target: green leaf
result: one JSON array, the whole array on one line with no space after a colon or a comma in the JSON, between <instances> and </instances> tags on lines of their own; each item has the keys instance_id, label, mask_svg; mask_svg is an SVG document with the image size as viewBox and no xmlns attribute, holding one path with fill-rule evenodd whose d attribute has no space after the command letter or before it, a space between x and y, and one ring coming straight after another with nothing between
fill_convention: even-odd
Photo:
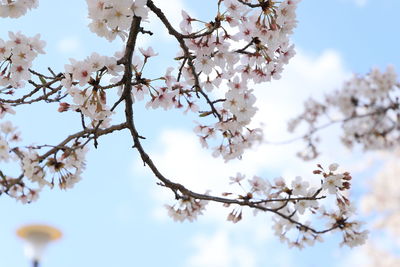
<instances>
[{"instance_id":1,"label":"green leaf","mask_svg":"<svg viewBox=\"0 0 400 267\"><path fill-rule=\"evenodd\" d=\"M203 112L198 116L200 117L204 117L208 116L212 114L212 111L207 111L209 112Z\"/></svg>"},{"instance_id":2,"label":"green leaf","mask_svg":"<svg viewBox=\"0 0 400 267\"><path fill-rule=\"evenodd\" d=\"M47 84L47 81L42 77L44 76L39 76L39 78L43 85Z\"/></svg>"}]
</instances>

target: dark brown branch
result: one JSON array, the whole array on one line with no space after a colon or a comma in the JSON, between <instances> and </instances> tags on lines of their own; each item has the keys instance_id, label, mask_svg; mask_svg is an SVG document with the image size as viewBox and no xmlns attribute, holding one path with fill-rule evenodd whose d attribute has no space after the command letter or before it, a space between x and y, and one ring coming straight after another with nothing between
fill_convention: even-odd
<instances>
[{"instance_id":1,"label":"dark brown branch","mask_svg":"<svg viewBox=\"0 0 400 267\"><path fill-rule=\"evenodd\" d=\"M97 137L111 133L115 131L123 130L123 129L127 128L127 126L124 122L120 124L109 127L105 129L90 129L86 128L86 129L76 133L69 136L56 146L39 157L39 161L42 161L59 150L58 146L59 147L63 147L71 141L78 138L83 137L86 135L95 134L96 134L96 138Z\"/></svg>"},{"instance_id":2,"label":"dark brown branch","mask_svg":"<svg viewBox=\"0 0 400 267\"><path fill-rule=\"evenodd\" d=\"M24 104L30 104L44 100L47 101L51 102L55 102L60 100L66 96L66 95L58 97L54 99L49 99L49 97L55 94L61 90L63 86L58 86L57 88L53 88L50 86L57 82L58 82L65 77L62 75L64 74L60 73L54 77L48 77L38 73L32 70L30 70L30 72L40 77L45 77L49 79L51 79L51 81L45 83L39 84L35 83L35 82L31 80L27 81L35 87L35 88L27 94L17 99L0 99L0 103L8 103L12 105L12 106L16 106ZM46 89L47 88L51 90L51 91L47 93L44 92L43 95L34 99L27 101L25 100L31 97L42 89Z\"/></svg>"},{"instance_id":3,"label":"dark brown branch","mask_svg":"<svg viewBox=\"0 0 400 267\"><path fill-rule=\"evenodd\" d=\"M222 117L216 109L213 103L209 98L207 94L201 89L199 77L197 73L193 63L193 59L190 53L189 49L185 43L184 39L180 33L175 30L169 21L166 17L162 10L155 6L152 0L148 0L147 5L151 11L155 13L162 22L167 29L170 35L174 36L180 45L184 53L184 57L188 59L187 63L191 71L194 78L194 89L204 97L211 108L214 116L218 117L219 120L222 121Z\"/></svg>"},{"instance_id":4,"label":"dark brown branch","mask_svg":"<svg viewBox=\"0 0 400 267\"><path fill-rule=\"evenodd\" d=\"M254 4L248 3L242 0L236 0L241 3L242 3L242 4L252 8L261 7L262 7L269 3L270 1L268 0L264 1L264 0L260 3L258 4Z\"/></svg>"}]
</instances>

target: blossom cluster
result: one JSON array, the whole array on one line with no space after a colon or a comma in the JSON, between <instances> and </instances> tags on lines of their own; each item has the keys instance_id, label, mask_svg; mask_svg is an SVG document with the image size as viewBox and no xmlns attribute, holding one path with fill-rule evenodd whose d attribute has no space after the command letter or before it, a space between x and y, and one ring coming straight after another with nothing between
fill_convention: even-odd
<instances>
[{"instance_id":1,"label":"blossom cluster","mask_svg":"<svg viewBox=\"0 0 400 267\"><path fill-rule=\"evenodd\" d=\"M16 113L14 109L12 108L10 104L4 103L0 103L0 119L3 119L6 114L14 114Z\"/></svg>"},{"instance_id":2,"label":"blossom cluster","mask_svg":"<svg viewBox=\"0 0 400 267\"><path fill-rule=\"evenodd\" d=\"M45 53L43 49L45 45L44 41L40 39L40 33L33 37L27 37L19 32L16 33L10 32L8 34L10 39L6 41L0 38L0 86L6 87L19 88L24 86L24 82L30 79L31 75L29 69L32 65L33 60L40 54L44 54Z\"/></svg>"},{"instance_id":3,"label":"blossom cluster","mask_svg":"<svg viewBox=\"0 0 400 267\"><path fill-rule=\"evenodd\" d=\"M380 214L377 219L375 226L380 229L385 229L391 237L400 237L400 209L398 203L400 196L400 190L398 186L398 174L400 170L398 162L399 158L398 152L394 155L387 155L382 159L386 159L386 163L382 165L381 169L374 178L370 182L370 188L371 192L366 196L362 200L363 211L369 214L373 213Z\"/></svg>"},{"instance_id":4,"label":"blossom cluster","mask_svg":"<svg viewBox=\"0 0 400 267\"><path fill-rule=\"evenodd\" d=\"M14 148L10 150L17 156L13 156L13 160L19 162L21 166L22 173L23 174L16 178L11 176L3 175L1 183L1 192L6 193L10 196L24 203L29 203L38 199L40 191L46 186L52 188L57 184L59 188L64 190L72 188L77 182L81 180L81 173L83 172L85 165L85 156L87 149L77 149L73 148L70 148L60 156L55 158L49 157L44 164L40 162L41 158L33 148L23 150L19 148ZM36 189L32 189L33 185L37 187Z\"/></svg>"},{"instance_id":5,"label":"blossom cluster","mask_svg":"<svg viewBox=\"0 0 400 267\"><path fill-rule=\"evenodd\" d=\"M224 84L229 89L224 93L224 97L219 105L210 101L206 101L212 110L201 112L200 117L211 115L218 117L218 122L211 125L199 124L195 130L204 147L208 147L208 141L218 135L222 138L222 142L213 147L213 156L221 156L226 160L241 157L245 149L250 147L262 139L261 129L252 129L248 127L257 110L253 90L248 88L248 84L252 82L257 83L269 81L273 78L278 79L283 67L294 54L293 46L289 44L289 36L296 25L295 12L297 1L284 1L279 4L267 1L255 8L245 2L222 0L225 11L217 14L214 22L205 24L202 30L195 32L191 23L200 21L191 17L186 12L182 11L183 19L180 25L182 32L191 37L185 39L186 48L178 55L179 63L176 68L169 67L164 78L166 84L160 85L150 85L150 79L142 79L142 70L148 58L157 55L149 48L141 51L145 58L144 62L134 58L135 74L134 98L141 100L146 95L150 95L151 99L146 106L150 108L182 108L186 106L185 111L199 111L199 105L194 102L193 95L199 96L199 90L205 95ZM124 1L110 1L88 1L89 11L89 16L93 21L90 26L94 32L111 40L117 35L124 36L129 28L132 14L143 18L147 17L146 1ZM239 44L244 44L244 48L238 49Z\"/></svg>"},{"instance_id":6,"label":"blossom cluster","mask_svg":"<svg viewBox=\"0 0 400 267\"><path fill-rule=\"evenodd\" d=\"M39 7L38 6L38 0L0 0L0 17L6 18L4 17L17 18L24 15L25 15L28 10Z\"/></svg>"},{"instance_id":7,"label":"blossom cluster","mask_svg":"<svg viewBox=\"0 0 400 267\"><path fill-rule=\"evenodd\" d=\"M348 147L352 147L356 144L360 144L364 150L368 150L391 149L399 145L400 135L398 125L400 114L399 92L400 85L397 79L397 74L392 66L388 66L385 72L381 72L379 69L374 69L365 76L360 76L356 75L344 84L341 89L326 95L324 101L318 101L310 98L305 104L304 112L289 123L289 130L294 131L303 121L308 127L308 132L305 136L306 141L309 142L309 150L300 154L303 158L308 159L315 158L318 154L315 145L317 138L312 136L320 129L335 123L340 123L343 130L341 138L342 142Z\"/></svg>"},{"instance_id":8,"label":"blossom cluster","mask_svg":"<svg viewBox=\"0 0 400 267\"><path fill-rule=\"evenodd\" d=\"M105 38L110 41L114 40L118 36L124 41L128 35L127 31L129 30L132 19L132 15L146 19L148 15L148 10L145 5L148 0L86 0L89 10L89 17L92 21L89 25L90 30L100 36Z\"/></svg>"},{"instance_id":9,"label":"blossom cluster","mask_svg":"<svg viewBox=\"0 0 400 267\"><path fill-rule=\"evenodd\" d=\"M223 197L232 196L231 200L237 200L237 203L226 201L226 207L237 204L239 208L234 208L228 215L227 220L237 224L242 218L242 207L247 205L254 208L254 214L260 211L270 211L274 213L272 228L281 241L298 248L303 248L307 245L311 246L323 240L321 235L327 231L314 229L311 221L306 219L312 214L325 219L327 229L341 232L343 237L342 244L352 247L364 244L369 231L361 230L362 222L349 220L354 214L354 209L349 200L345 196L345 192L350 189L352 177L348 172L338 172L338 164L331 164L326 171L320 164L313 173L320 176L320 187L313 187L310 182L299 176L288 184L282 177L275 178L273 182L258 176L247 179L248 187L243 183L247 176L240 173L230 179L232 184L237 184L245 193L239 194L233 199L234 193L223 193ZM177 204L177 208L167 205L169 215L176 221L193 220L202 213L208 201L183 197ZM320 200L325 198L328 206L333 206L336 208L328 208L322 204Z\"/></svg>"},{"instance_id":10,"label":"blossom cluster","mask_svg":"<svg viewBox=\"0 0 400 267\"><path fill-rule=\"evenodd\" d=\"M174 219L174 221L177 221L182 222L186 220L190 221L191 222L197 219L198 216L203 214L204 209L205 210L206 206L208 203L208 201L204 200L195 199L190 197L182 197L176 204L172 205L165 205L168 211L168 215Z\"/></svg>"},{"instance_id":11,"label":"blossom cluster","mask_svg":"<svg viewBox=\"0 0 400 267\"><path fill-rule=\"evenodd\" d=\"M295 11L298 1L283 1L279 4L271 1L260 1L259 7L254 8L246 2L228 0L224 0L214 22L204 25L204 31L212 31L212 33L204 36L194 30L194 24L197 20L189 16L186 12L182 12L184 19L180 25L181 31L190 36L199 34L199 37L185 40L188 50L193 62L193 67L188 66L183 69L183 76L188 84L192 84L199 80L199 90L211 92L221 88L226 88L221 101L213 105L213 109L203 112L202 116L214 115L218 116L218 122L210 125L200 123L195 129L203 146L208 147L209 140L219 136L223 137L222 142L213 147L213 156L221 156L227 160L241 157L245 149L251 147L262 139L261 128L250 129L249 125L257 110L255 106L256 99L251 88L249 88L250 84L270 81L272 79L279 79L284 66L294 54L294 48L289 41L289 37L296 25ZM181 63L183 66L188 57L183 51ZM222 95L219 91L214 93Z\"/></svg>"},{"instance_id":12,"label":"blossom cluster","mask_svg":"<svg viewBox=\"0 0 400 267\"><path fill-rule=\"evenodd\" d=\"M147 81L147 79L145 83L135 85L134 88L135 98L139 100L143 99L143 96L146 94L151 96L150 100L146 103L146 107L154 109L161 108L168 110L174 108L182 109L186 106L184 113L186 113L189 111L194 112L198 112L199 108L193 99L193 93L189 85L185 83L180 82L170 73L174 70L172 68L168 68L165 74L161 79L164 80L164 84L162 86L158 86L152 87ZM152 55L156 54L150 54L145 51L152 51L151 47L146 50L141 50L146 60ZM141 73L136 73L139 74L139 78Z\"/></svg>"},{"instance_id":13,"label":"blossom cluster","mask_svg":"<svg viewBox=\"0 0 400 267\"><path fill-rule=\"evenodd\" d=\"M241 157L245 149L251 147L262 139L261 129L252 129L248 127L257 110L253 90L248 87L250 83L259 83L279 78L284 66L294 54L294 46L290 45L289 37L297 23L295 13L298 1L288 0L278 3L271 1L261 1L255 6L248 1L223 0L218 2L218 12L213 22L205 23L192 17L187 12L182 11L181 33L174 29L176 39L185 45L177 56L178 64L175 68L169 67L164 78L165 85L152 85L150 79L142 79L142 69L147 59L156 54L145 55L145 62L137 62L134 92L139 101L149 94L151 98L146 106L150 108L182 108L186 111L199 112L200 108L193 97L203 97L210 110L205 110L200 113L201 118L212 115L219 120L211 125L200 124L195 129L203 146L208 147L209 140L218 137L222 139L221 143L213 144L213 156L221 156L227 160ZM89 16L92 21L89 26L93 32L110 40L118 36L124 39L130 26L132 14L143 19L147 18L151 1L142 1L88 0ZM224 98L214 101L210 100L210 93L220 87L228 89L214 94L224 95Z\"/></svg>"},{"instance_id":14,"label":"blossom cluster","mask_svg":"<svg viewBox=\"0 0 400 267\"><path fill-rule=\"evenodd\" d=\"M241 157L245 149L251 147L262 139L261 128L252 129L248 127L257 110L255 106L255 97L252 89L248 88L250 83L259 83L279 78L284 66L294 54L294 48L289 41L289 37L296 25L295 11L298 1L284 1L280 3L269 1L262 1L255 7L247 2L225 0L217 2L219 11L213 22L205 23L192 17L187 12L182 11L183 18L180 27L181 33L174 33L179 42L184 43L181 51L176 58L179 64L175 67L169 67L164 77L165 85L153 85L150 79L142 78L142 70L147 58L155 56L150 47L147 51L151 54L142 53L145 57L145 62L137 62L135 70L134 92L137 99L141 100L146 95L150 95L151 99L146 106L150 108L162 108L166 110L172 108L184 108L185 112L189 111L200 112L200 117L214 116L219 121L209 125L199 123L195 130L203 146L209 148L209 140L220 137L222 140L218 145L218 141L213 142L213 156L221 156L227 160ZM121 26L112 25L117 30L126 28L125 20L129 20L127 16L119 16L131 7L124 1L88 1L90 17L97 17L102 19L95 21L104 25L112 21L120 21ZM138 6L138 11L133 11L135 15L143 18L147 17L145 2L135 1L134 5ZM193 96L199 98L203 97L209 110L201 111ZM227 88L213 94L225 96L212 102L210 98L211 92L220 88ZM97 34L105 35L109 31L94 30Z\"/></svg>"},{"instance_id":15,"label":"blossom cluster","mask_svg":"<svg viewBox=\"0 0 400 267\"><path fill-rule=\"evenodd\" d=\"M38 199L39 193L44 186L54 187L56 182L61 189L72 188L74 184L80 180L80 176L85 166L85 156L87 149L86 147L81 148L77 143L69 147L65 146L59 149L56 149L54 155L52 152L51 157L43 157L39 156L38 152L42 147L37 147L33 146L27 147L16 146L21 140L20 132L17 129L10 121L5 121L0 124L0 162L14 162L20 165L21 173L19 176L8 175L0 171L1 180L0 181L0 194L5 193L23 203L28 203ZM62 152L61 156L57 156L58 152ZM36 185L36 189L31 188Z\"/></svg>"},{"instance_id":16,"label":"blossom cluster","mask_svg":"<svg viewBox=\"0 0 400 267\"><path fill-rule=\"evenodd\" d=\"M0 138L0 162L8 162L12 157L10 153L11 147L10 148L10 143L15 143L21 141L21 137L19 132L16 127L14 127L10 121L5 121L0 124L0 129L1 133Z\"/></svg>"},{"instance_id":17,"label":"blossom cluster","mask_svg":"<svg viewBox=\"0 0 400 267\"><path fill-rule=\"evenodd\" d=\"M368 183L369 192L361 199L362 211L372 219L372 227L378 231L377 237L372 236L364 250L370 264L369 266L392 267L400 265L400 258L395 251L399 249L398 239L400 235L400 213L399 200L400 192L398 184L398 174L400 170L399 161L399 151L398 149L393 153L381 153L377 159L380 164L380 167L377 172Z\"/></svg>"},{"instance_id":18,"label":"blossom cluster","mask_svg":"<svg viewBox=\"0 0 400 267\"><path fill-rule=\"evenodd\" d=\"M106 91L108 87L104 87L101 85L101 81L107 74L112 77L108 81L121 81L121 76L122 66L117 64L117 57L112 57L102 56L97 53L93 53L83 61L80 61L70 59L71 64L65 65L64 79L61 80L61 84L67 89L67 93L72 97L73 105L66 102L60 103L59 111L62 112L69 110L79 111L92 120L92 126L96 127L97 123L101 123L100 127L106 127L109 123L111 119L110 117L112 113L110 109L107 105L107 96Z\"/></svg>"},{"instance_id":19,"label":"blossom cluster","mask_svg":"<svg viewBox=\"0 0 400 267\"><path fill-rule=\"evenodd\" d=\"M14 125L9 121L5 121L0 124L0 163L14 161L19 161L19 150L13 147L13 145L21 141L20 133ZM38 191L30 189L24 190L24 185L19 183L17 178L7 175L2 171L0 171L1 180L0 183L0 193L6 193L15 198L25 203L36 200L38 196Z\"/></svg>"}]
</instances>

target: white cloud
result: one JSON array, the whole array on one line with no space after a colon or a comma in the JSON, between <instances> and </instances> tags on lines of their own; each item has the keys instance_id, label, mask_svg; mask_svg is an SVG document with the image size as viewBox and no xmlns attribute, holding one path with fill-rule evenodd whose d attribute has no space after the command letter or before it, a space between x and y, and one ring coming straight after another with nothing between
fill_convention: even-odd
<instances>
[{"instance_id":1,"label":"white cloud","mask_svg":"<svg viewBox=\"0 0 400 267\"><path fill-rule=\"evenodd\" d=\"M242 245L236 245L230 240L228 231L220 230L211 236L197 235L193 240L193 244L196 250L196 252L188 261L190 267L201 267L205 266L210 267L230 267L234 266L241 267L251 267L255 266L256 261L254 252L247 247Z\"/></svg>"},{"instance_id":2,"label":"white cloud","mask_svg":"<svg viewBox=\"0 0 400 267\"><path fill-rule=\"evenodd\" d=\"M334 255L337 259L337 264L334 265L338 267L349 266L372 266L369 258L368 257L367 251L366 249L362 247L357 247L359 248L355 248L348 253L347 252L346 256L343 255L343 251L340 251L339 249L334 252Z\"/></svg>"},{"instance_id":3,"label":"white cloud","mask_svg":"<svg viewBox=\"0 0 400 267\"><path fill-rule=\"evenodd\" d=\"M368 0L341 0L342 2L344 1L352 3L356 5L356 6L361 8L366 6L368 4Z\"/></svg>"},{"instance_id":4,"label":"white cloud","mask_svg":"<svg viewBox=\"0 0 400 267\"><path fill-rule=\"evenodd\" d=\"M78 50L82 48L82 46L80 40L76 37L66 37L58 42L57 47L58 51L62 53L71 53L78 52Z\"/></svg>"},{"instance_id":5,"label":"white cloud","mask_svg":"<svg viewBox=\"0 0 400 267\"><path fill-rule=\"evenodd\" d=\"M317 57L308 55L304 52L300 51L285 69L281 79L268 84L256 85L256 93L258 100L256 104L259 109L258 115L255 119L256 123L267 122L266 129L266 134L278 139L283 134L287 135L286 128L287 120L298 114L302 109L304 100L311 96L316 97L320 97L327 92L340 87L349 74L345 69L340 56L337 52L331 50L327 50Z\"/></svg>"},{"instance_id":6,"label":"white cloud","mask_svg":"<svg viewBox=\"0 0 400 267\"><path fill-rule=\"evenodd\" d=\"M360 7L364 7L367 3L367 0L354 0L355 4Z\"/></svg>"},{"instance_id":7,"label":"white cloud","mask_svg":"<svg viewBox=\"0 0 400 267\"><path fill-rule=\"evenodd\" d=\"M160 8L169 20L171 24L171 25L177 29L179 29L179 23L181 22L182 18L181 14L181 10L185 9L185 7L182 0L171 0L167 1L163 0L155 0L154 2L156 6Z\"/></svg>"}]
</instances>

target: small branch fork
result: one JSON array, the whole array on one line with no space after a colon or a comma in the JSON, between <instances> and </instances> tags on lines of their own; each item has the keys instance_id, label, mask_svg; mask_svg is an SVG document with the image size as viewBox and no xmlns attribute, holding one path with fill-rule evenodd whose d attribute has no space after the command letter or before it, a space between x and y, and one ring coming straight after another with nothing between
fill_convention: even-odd
<instances>
[{"instance_id":1,"label":"small branch fork","mask_svg":"<svg viewBox=\"0 0 400 267\"><path fill-rule=\"evenodd\" d=\"M164 25L168 31L170 35L174 36L178 42L184 53L184 64L186 61L190 69L194 78L194 85L195 91L203 96L210 107L213 115L217 117L222 122L222 117L216 109L214 103L210 99L206 93L201 89L199 76L194 66L193 62L193 58L190 53L189 49L185 43L185 39L190 38L192 39L211 34L217 27L215 26L209 29L205 33L198 35L184 35L175 30L164 14L161 9L156 6L152 0L148 0L147 5L152 12L159 18Z\"/></svg>"},{"instance_id":2,"label":"small branch fork","mask_svg":"<svg viewBox=\"0 0 400 267\"><path fill-rule=\"evenodd\" d=\"M62 86L53 87L55 83L60 82L65 76L61 73L57 74L52 77L42 74L30 69L30 73L36 76L41 80L41 84L36 83L32 79L27 82L35 87L33 90L19 98L15 99L0 99L0 103L6 103L12 106L17 106L26 104L30 104L42 101L44 101L48 103L53 102L59 102L68 95L66 94L61 95ZM41 91L42 89L42 95L35 98L32 98L35 94ZM13 91L10 91L10 94L13 94ZM55 95L52 99L51 97Z\"/></svg>"}]
</instances>

